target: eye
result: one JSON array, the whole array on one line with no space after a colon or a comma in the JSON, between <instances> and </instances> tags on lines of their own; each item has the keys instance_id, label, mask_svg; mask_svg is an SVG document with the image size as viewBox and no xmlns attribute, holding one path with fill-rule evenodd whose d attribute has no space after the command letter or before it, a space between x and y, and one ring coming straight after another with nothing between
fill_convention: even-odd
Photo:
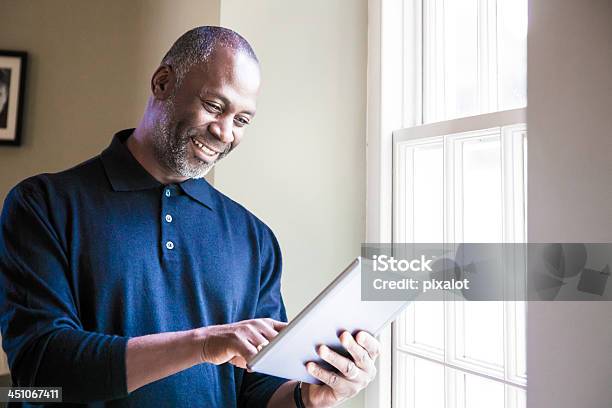
<instances>
[{"instance_id":1,"label":"eye","mask_svg":"<svg viewBox=\"0 0 612 408\"><path fill-rule=\"evenodd\" d=\"M247 118L240 116L234 119L238 127L242 127L248 125L250 122L251 121Z\"/></svg>"},{"instance_id":2,"label":"eye","mask_svg":"<svg viewBox=\"0 0 612 408\"><path fill-rule=\"evenodd\" d=\"M213 102L207 101L205 101L204 104L205 109L212 113L221 113L222 111L222 107L218 104Z\"/></svg>"}]
</instances>

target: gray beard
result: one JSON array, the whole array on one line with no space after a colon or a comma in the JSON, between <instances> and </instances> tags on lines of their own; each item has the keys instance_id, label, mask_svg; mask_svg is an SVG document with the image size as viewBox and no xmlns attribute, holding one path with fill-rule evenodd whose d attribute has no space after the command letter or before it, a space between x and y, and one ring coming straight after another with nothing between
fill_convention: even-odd
<instances>
[{"instance_id":1,"label":"gray beard","mask_svg":"<svg viewBox=\"0 0 612 408\"><path fill-rule=\"evenodd\" d=\"M173 100L171 97L166 103L161 113L160 118L154 128L153 148L156 158L163 167L177 175L184 177L197 179L202 178L211 170L218 161L229 153L229 148L218 156L216 161L212 163L206 163L193 156L193 154L190 150L191 139L196 133L193 129L180 134L176 132L174 119L175 113Z\"/></svg>"}]
</instances>

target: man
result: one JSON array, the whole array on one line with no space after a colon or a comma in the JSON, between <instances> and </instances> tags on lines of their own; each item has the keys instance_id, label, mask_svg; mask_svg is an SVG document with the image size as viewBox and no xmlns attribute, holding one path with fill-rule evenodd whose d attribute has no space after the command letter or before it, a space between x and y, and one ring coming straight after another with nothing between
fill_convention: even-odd
<instances>
[{"instance_id":1,"label":"man","mask_svg":"<svg viewBox=\"0 0 612 408\"><path fill-rule=\"evenodd\" d=\"M138 128L120 131L103 154L62 173L38 175L22 182L9 193L3 210L0 243L1 299L1 329L14 383L21 386L63 386L64 401L82 402L94 406L170 406L331 407L363 390L375 375L374 361L378 352L378 342L367 333L343 333L340 339L353 358L346 358L323 346L318 350L321 357L339 370L335 373L309 362L307 370L325 384L316 386L245 371L246 362L285 326L286 316L280 293L281 253L271 229L238 204L218 192L202 178L212 166L236 147L255 114L260 77L258 60L248 42L233 31L217 27L200 27L187 32L173 45L152 77L150 98Z\"/></svg>"}]
</instances>

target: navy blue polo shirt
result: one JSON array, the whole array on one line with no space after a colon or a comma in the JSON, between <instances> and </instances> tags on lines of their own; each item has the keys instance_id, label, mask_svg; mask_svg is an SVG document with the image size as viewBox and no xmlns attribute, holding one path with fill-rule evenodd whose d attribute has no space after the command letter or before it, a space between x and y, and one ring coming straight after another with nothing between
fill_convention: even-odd
<instances>
[{"instance_id":1,"label":"navy blue polo shirt","mask_svg":"<svg viewBox=\"0 0 612 408\"><path fill-rule=\"evenodd\" d=\"M99 155L71 169L55 174L42 174L25 180L12 189L5 201L0 222L0 322L3 346L8 356L14 386L62 386L64 401L111 407L196 407L265 407L272 394L286 380L245 371L230 365L201 364L127 393L125 356L128 338L155 333L185 330L261 317L287 321L280 291L281 257L279 246L271 230L247 210L216 190L203 179L191 179L178 184L161 185L137 162L124 144L134 130L128 129L116 134L110 146Z\"/></svg>"}]
</instances>

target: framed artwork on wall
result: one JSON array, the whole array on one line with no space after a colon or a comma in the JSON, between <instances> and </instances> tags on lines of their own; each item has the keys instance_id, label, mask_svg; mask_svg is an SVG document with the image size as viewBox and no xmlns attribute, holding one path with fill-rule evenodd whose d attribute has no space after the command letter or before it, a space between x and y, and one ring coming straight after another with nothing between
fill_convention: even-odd
<instances>
[{"instance_id":1,"label":"framed artwork on wall","mask_svg":"<svg viewBox=\"0 0 612 408\"><path fill-rule=\"evenodd\" d=\"M0 145L20 145L22 125L27 61L27 53L19 51L6 51L0 50Z\"/></svg>"}]
</instances>

